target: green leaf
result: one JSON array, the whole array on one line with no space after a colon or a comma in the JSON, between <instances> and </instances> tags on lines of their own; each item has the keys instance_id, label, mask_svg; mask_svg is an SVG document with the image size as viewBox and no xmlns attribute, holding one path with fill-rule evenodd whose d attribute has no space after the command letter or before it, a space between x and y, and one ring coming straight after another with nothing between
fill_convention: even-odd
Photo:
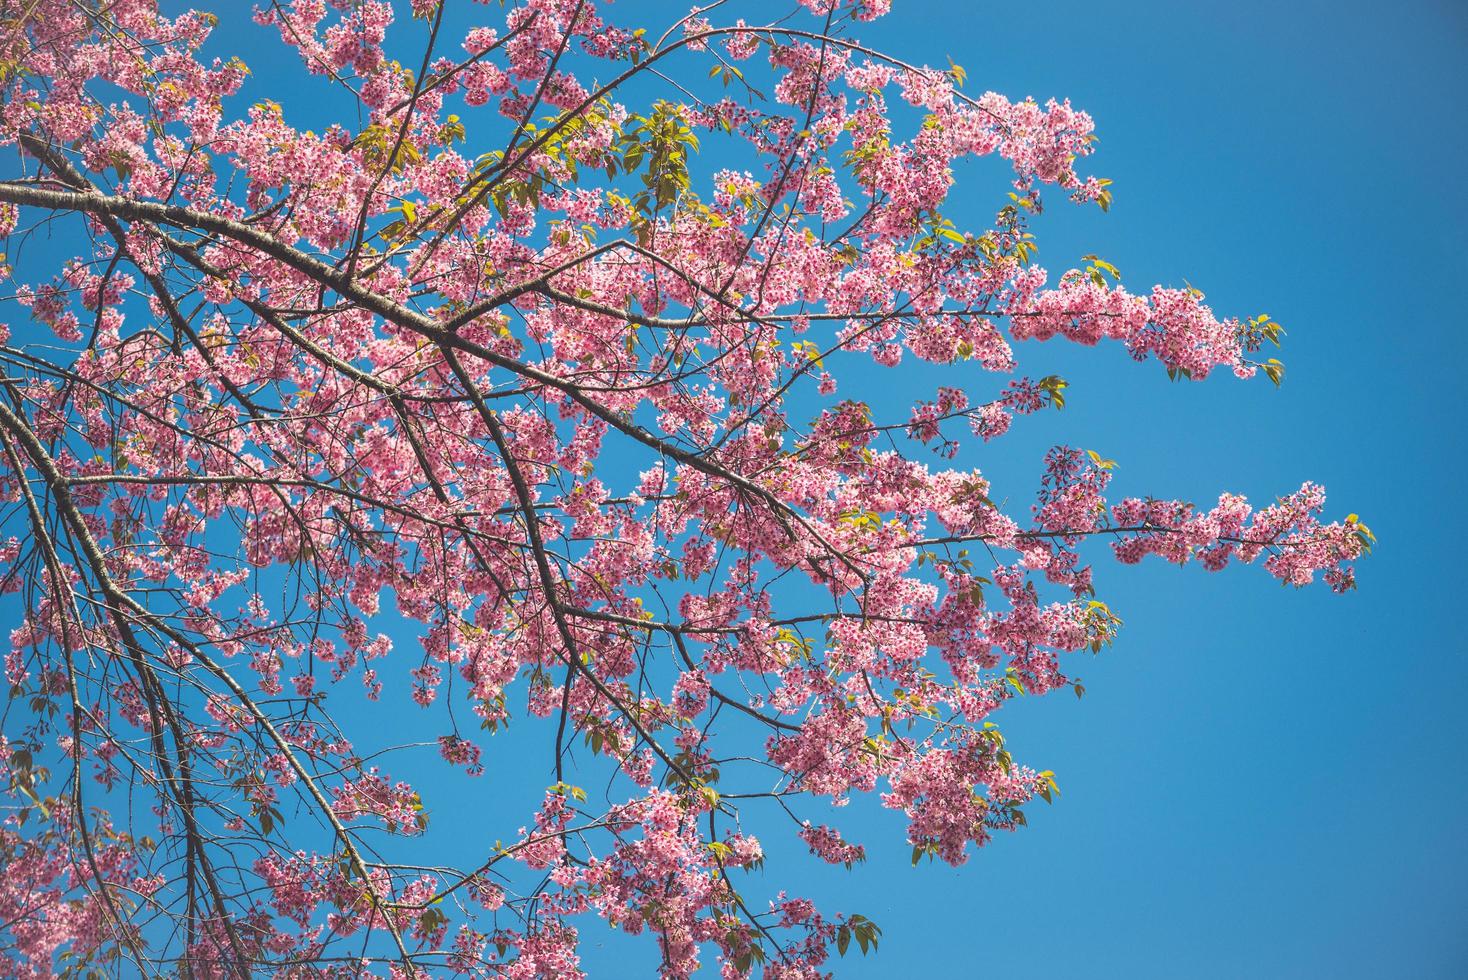
<instances>
[{"instance_id":1,"label":"green leaf","mask_svg":"<svg viewBox=\"0 0 1468 980\"><path fill-rule=\"evenodd\" d=\"M954 62L950 57L948 60L950 67L949 74L960 88L964 86L967 76L966 70L961 66Z\"/></svg>"}]
</instances>

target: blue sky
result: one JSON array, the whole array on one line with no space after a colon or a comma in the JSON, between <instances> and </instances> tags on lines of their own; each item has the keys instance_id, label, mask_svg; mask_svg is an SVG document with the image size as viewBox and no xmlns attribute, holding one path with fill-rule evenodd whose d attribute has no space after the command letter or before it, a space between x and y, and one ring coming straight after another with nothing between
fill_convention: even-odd
<instances>
[{"instance_id":1,"label":"blue sky","mask_svg":"<svg viewBox=\"0 0 1468 980\"><path fill-rule=\"evenodd\" d=\"M1111 213L1053 202L1033 230L1053 276L1093 251L1117 265L1133 290L1192 282L1221 314L1270 313L1287 327L1285 386L1217 377L1204 385L1171 384L1158 365L1135 366L1118 347L1018 346L1022 372L1070 379L1067 409L1021 420L1012 435L959 458L998 479L1022 515L1047 446L1067 441L1118 460L1116 493L1209 499L1227 488L1266 502L1310 479L1329 488L1332 515L1360 512L1381 541L1350 596L1283 589L1260 570L1098 566L1097 591L1127 622L1115 648L1071 664L1088 694L1015 701L998 717L1019 760L1055 771L1063 794L1053 807L1030 807L1030 829L1000 838L961 868L910 865L901 816L857 801L840 821L869 847L869 862L852 873L799 863L799 889L877 921L886 931L879 956L838 961L838 976L1453 977L1468 974L1468 848L1463 833L1468 653L1456 607L1461 546L1464 313L1459 291L1468 257L1468 191L1458 177L1468 145L1468 11L1456 4L1162 3L987 5L895 0L893 13L861 36L910 61L964 65L970 91L1068 98L1096 116L1102 143L1088 170L1115 180ZM467 797L437 801L444 822L472 828L484 805L505 808L505 836L542 787L547 749L524 727L488 746L489 775ZM959 227L983 226L1005 188L1003 169L986 160L963 168L949 215ZM633 944L586 929L586 965L594 978L651 975L649 943ZM251 100L268 95L271 34L245 26L215 46L256 66ZM751 894L790 883L779 858L797 851L769 840L770 863ZM429 800L464 786L432 764L418 778ZM661 1L633 0L620 18L661 23L669 12ZM929 391L936 371L914 372L913 393ZM890 414L904 415L908 392L893 387Z\"/></svg>"},{"instance_id":2,"label":"blue sky","mask_svg":"<svg viewBox=\"0 0 1468 980\"><path fill-rule=\"evenodd\" d=\"M1463 182L1468 9L1451 3L1045 3L1016 7L901 0L881 27L887 49L939 65L946 54L967 68L969 89L1070 98L1095 116L1102 142L1091 169L1117 181L1111 214L1053 206L1037 225L1041 262L1056 272L1093 250L1118 265L1131 286L1192 281L1220 312L1270 312L1288 328L1284 388L1217 378L1203 385L1170 385L1159 369L1132 367L1118 351L1020 347L1023 371L1063 373L1073 384L1066 412L1035 421L1017 438L1093 446L1121 463L1117 484L1127 492L1206 496L1227 486L1266 500L1308 478L1326 484L1334 513L1359 512L1381 539L1352 596L1282 589L1255 569L1098 568L1098 590L1127 622L1117 646L1075 669L1088 685L1085 700L1042 699L1005 708L1004 728L1018 756L1056 771L1064 796L1020 834L997 841L960 869L910 868L902 848L872 846L873 859L842 888L887 930L880 957L837 975L1455 977L1468 974L1468 847L1462 833L1468 651L1457 604L1463 476L1464 265L1468 255ZM993 452L1023 452L1023 443L1000 441Z\"/></svg>"}]
</instances>

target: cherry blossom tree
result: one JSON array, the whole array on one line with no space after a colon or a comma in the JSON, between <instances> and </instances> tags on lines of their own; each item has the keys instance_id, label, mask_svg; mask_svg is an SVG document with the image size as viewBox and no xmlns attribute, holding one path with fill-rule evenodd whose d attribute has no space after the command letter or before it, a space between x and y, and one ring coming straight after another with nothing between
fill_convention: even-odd
<instances>
[{"instance_id":1,"label":"cherry blossom tree","mask_svg":"<svg viewBox=\"0 0 1468 980\"><path fill-rule=\"evenodd\" d=\"M1218 316L1191 287L1128 292L1103 258L1055 276L1038 266L1030 226L1055 198L1108 208L1109 182L1082 171L1096 146L1091 116L1063 101L1017 101L967 86L963 69L906 65L869 45L888 0L801 0L782 11L721 0L658 24L624 25L596 0L290 0L166 16L152 0L0 0L3 271L0 275L0 587L10 623L0 761L0 973L25 978L55 975L579 977L582 937L609 926L653 944L662 975L818 977L879 943L880 927L848 908L816 908L788 865L752 875L772 834L838 866L899 842L850 840L827 805L870 794L905 816L911 856L958 864L1056 790L1054 776L1014 760L994 719L1009 699L1080 688L1065 664L1111 642L1121 621L1096 594L1091 558L1255 565L1286 583L1346 590L1372 535L1354 516L1326 523L1322 488L1310 483L1260 507L1228 492L1209 502L1107 497L1115 463L1085 449L1055 447L1037 470L1038 496L1029 508L955 457L1065 403L1066 381L1020 373L1017 341L1054 339L1117 349L1180 380L1282 374L1274 319ZM543 754L513 761L546 787L527 811L482 813L486 836L450 846L453 865L423 864L413 848L455 791L414 779L429 764L481 782L512 722ZM962 228L948 202L955 160L986 155L1005 161L993 220ZM901 404L871 392L914 361L965 365L965 382ZM432 732L432 757L378 747L398 724ZM247 60L270 46L294 68L253 76Z\"/></svg>"}]
</instances>

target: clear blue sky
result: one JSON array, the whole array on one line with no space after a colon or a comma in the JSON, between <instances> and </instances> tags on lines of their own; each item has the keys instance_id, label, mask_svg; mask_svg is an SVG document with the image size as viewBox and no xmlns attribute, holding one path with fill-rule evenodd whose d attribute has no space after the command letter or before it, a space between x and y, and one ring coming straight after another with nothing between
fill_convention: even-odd
<instances>
[{"instance_id":1,"label":"clear blue sky","mask_svg":"<svg viewBox=\"0 0 1468 980\"><path fill-rule=\"evenodd\" d=\"M886 930L879 957L837 960L838 977L1456 977L1468 975L1468 844L1465 840L1468 651L1458 610L1464 495L1462 364L1468 352L1460 288L1468 261L1468 191L1460 176L1468 143L1468 11L1459 3L1048 3L1027 5L895 0L896 11L862 36L908 60L964 65L970 90L1071 99L1096 117L1103 142L1089 170L1116 180L1111 214L1054 203L1036 225L1041 260L1055 275L1090 251L1116 263L1133 289L1193 282L1220 313L1271 313L1288 328L1284 388L1218 377L1204 385L1171 385L1157 365L1134 366L1118 348L1019 347L1022 371L1070 378L1068 409L1021 421L1013 435L960 458L1005 481L1021 515L1047 445L1069 441L1119 460L1118 492L1207 499L1228 488L1265 502L1310 478L1328 486L1332 515L1360 512L1381 541L1350 596L1284 589L1253 567L1214 575L1157 564L1098 567L1098 591L1127 622L1116 647L1073 666L1089 693L1015 702L999 717L1018 759L1056 772L1063 795L1053 808L1030 807L1030 829L1000 838L960 869L909 865L901 816L858 801L841 818L869 847L870 861L852 873L800 863L796 884L831 908L863 912ZM462 804L432 795L464 786L432 763L415 776L443 820L472 829L487 805L504 807L510 829L541 787L547 752L516 728L487 752L490 774ZM649 976L654 961L647 941L629 945L588 924L585 962L593 977ZM999 168L964 170L950 215L960 227L983 225L1005 187ZM269 33L246 26L214 43L256 67L249 99L271 96ZM757 902L789 879L775 867L790 848L770 841L771 865L749 890ZM661 23L673 5L637 0L617 7ZM515 770L522 749L534 752L535 772Z\"/></svg>"},{"instance_id":2,"label":"clear blue sky","mask_svg":"<svg viewBox=\"0 0 1468 980\"><path fill-rule=\"evenodd\" d=\"M1117 182L1117 203L1108 216L1054 205L1037 225L1041 261L1056 272L1093 250L1118 265L1133 288L1191 280L1219 311L1274 314L1288 329L1284 388L1218 378L1203 385L1171 385L1160 370L1133 368L1119 352L1021 346L1023 371L1063 373L1075 385L1068 409L992 446L1007 454L1065 439L1117 458L1125 492L1205 496L1227 486L1267 500L1309 478L1326 484L1334 513L1359 512L1381 538L1352 596L1283 589L1254 569L1098 568L1098 590L1127 621L1116 647L1076 669L1089 688L1085 700L1041 699L1007 708L1002 722L1017 755L1057 772L1064 797L959 869L909 867L905 848L872 842L870 864L831 887L887 928L880 958L848 965L837 976L1176 977L1460 977L1468 974L1468 841L1465 836L1468 651L1461 614L1465 320L1461 296L1468 257L1468 193L1460 176L1468 143L1468 8L1456 3L1048 3L1017 6L898 0L879 37L887 49L941 65L946 54L968 69L970 89L1070 98L1096 116L1102 142L1091 168ZM898 820L871 818L896 833Z\"/></svg>"}]
</instances>

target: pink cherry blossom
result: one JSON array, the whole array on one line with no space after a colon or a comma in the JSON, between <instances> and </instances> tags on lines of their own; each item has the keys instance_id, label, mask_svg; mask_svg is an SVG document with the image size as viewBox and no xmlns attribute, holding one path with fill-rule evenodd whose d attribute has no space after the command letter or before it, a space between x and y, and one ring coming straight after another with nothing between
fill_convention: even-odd
<instances>
[{"instance_id":1,"label":"pink cherry blossom","mask_svg":"<svg viewBox=\"0 0 1468 980\"><path fill-rule=\"evenodd\" d=\"M1281 582L1347 591L1374 538L1356 514L1334 520L1316 483L1262 505L1225 492L1212 504L1149 497L1098 451L1058 445L1037 469L1038 494L973 467L1037 414L1065 406L1066 380L1018 373L1049 338L1114 347L1181 378L1282 376L1273 319L1216 313L1192 287L1128 290L1102 258L1053 278L1035 259L1034 234L1048 194L1109 208L1111 182L1093 174L1096 120L1064 99L1012 99L873 48L888 0L803 0L776 18L755 4L705 5L642 25L593 0L527 0L451 16L435 0L288 0L174 15L153 0L33 0L0 34L0 144L16 163L0 186L0 281L10 302L0 326L0 512L0 591L13 614L3 666L13 701L0 736L0 974L159 974L186 962L191 975L580 978L585 937L608 925L649 943L662 976L817 978L878 943L880 928L854 910L817 908L793 867L765 867L782 845L847 868L900 841L846 839L839 808L864 801L900 812L912 857L959 865L1057 791L1054 775L1015 761L996 721L1011 698L1073 688L1073 655L1113 643L1122 621L1099 596L1115 563L1256 564ZM957 165L979 155L1002 160L1012 192L990 221L950 202ZM251 74L261 45L284 45L292 67ZM915 387L937 364L963 380ZM12 247L44 225L48 245Z\"/></svg>"}]
</instances>

